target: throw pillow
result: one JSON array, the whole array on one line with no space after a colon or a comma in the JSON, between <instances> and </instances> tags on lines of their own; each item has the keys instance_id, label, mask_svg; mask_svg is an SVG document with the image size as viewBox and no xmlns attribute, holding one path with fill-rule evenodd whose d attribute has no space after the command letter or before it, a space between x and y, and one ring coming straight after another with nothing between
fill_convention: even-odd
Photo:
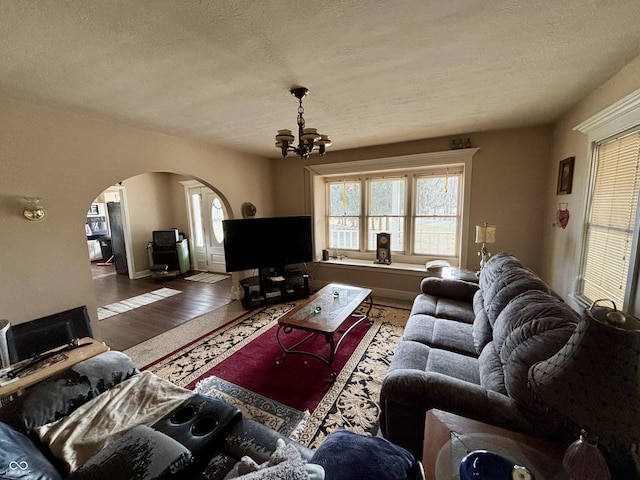
<instances>
[{"instance_id":1,"label":"throw pillow","mask_svg":"<svg viewBox=\"0 0 640 480\"><path fill-rule=\"evenodd\" d=\"M342 429L331 433L317 450L309 462L320 465L324 468L327 479L336 480L419 480L424 478L421 464L415 460L409 452L383 438L362 435Z\"/></svg>"},{"instance_id":2,"label":"throw pillow","mask_svg":"<svg viewBox=\"0 0 640 480\"><path fill-rule=\"evenodd\" d=\"M8 480L62 480L62 478L56 469L36 447L29 438L0 421L0 478Z\"/></svg>"}]
</instances>

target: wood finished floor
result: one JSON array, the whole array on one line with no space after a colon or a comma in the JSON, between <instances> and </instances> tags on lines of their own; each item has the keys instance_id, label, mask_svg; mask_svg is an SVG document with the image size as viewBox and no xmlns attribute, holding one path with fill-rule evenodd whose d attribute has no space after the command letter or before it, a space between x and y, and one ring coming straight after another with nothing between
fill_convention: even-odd
<instances>
[{"instance_id":1,"label":"wood finished floor","mask_svg":"<svg viewBox=\"0 0 640 480\"><path fill-rule=\"evenodd\" d=\"M163 280L156 280L149 277L133 280L124 275L114 274L114 267L101 267L93 263L92 270L96 295L100 307L162 288L179 289L182 293L100 321L94 332L95 337L104 342L113 350L124 350L180 325L226 304L231 301L231 278L212 284L190 281L183 278L198 272L189 272L175 279Z\"/></svg>"}]
</instances>

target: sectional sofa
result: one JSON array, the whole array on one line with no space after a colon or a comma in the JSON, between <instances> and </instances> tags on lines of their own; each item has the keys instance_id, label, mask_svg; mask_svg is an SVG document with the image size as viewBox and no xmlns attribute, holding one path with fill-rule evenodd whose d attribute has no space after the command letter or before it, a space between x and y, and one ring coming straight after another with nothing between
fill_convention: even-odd
<instances>
[{"instance_id":1,"label":"sectional sofa","mask_svg":"<svg viewBox=\"0 0 640 480\"><path fill-rule=\"evenodd\" d=\"M568 341L580 317L552 291L536 274L524 267L517 258L501 252L490 259L480 273L478 283L432 277L422 280L420 293L415 299L403 337L397 348L381 388L380 401L381 410L380 421L384 437L408 450L418 458L422 456L425 414L430 409L440 409L487 423L539 436L553 436L561 424L534 396L528 386L528 370L532 365L553 355Z\"/></svg>"}]
</instances>

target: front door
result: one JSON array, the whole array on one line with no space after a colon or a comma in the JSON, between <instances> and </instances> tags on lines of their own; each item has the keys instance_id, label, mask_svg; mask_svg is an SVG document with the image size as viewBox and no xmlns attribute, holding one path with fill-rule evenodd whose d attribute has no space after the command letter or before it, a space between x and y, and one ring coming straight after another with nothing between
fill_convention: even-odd
<instances>
[{"instance_id":1,"label":"front door","mask_svg":"<svg viewBox=\"0 0 640 480\"><path fill-rule=\"evenodd\" d=\"M222 222L227 216L223 201L217 193L204 186L188 186L188 193L190 216L190 236L192 240L191 247L195 270L202 271L225 273L225 264Z\"/></svg>"}]
</instances>

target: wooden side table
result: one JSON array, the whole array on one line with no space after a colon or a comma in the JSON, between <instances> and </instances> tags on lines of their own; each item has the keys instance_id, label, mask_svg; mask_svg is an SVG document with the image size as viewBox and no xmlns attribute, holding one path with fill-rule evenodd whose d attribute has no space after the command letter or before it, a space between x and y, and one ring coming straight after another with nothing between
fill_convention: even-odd
<instances>
[{"instance_id":1,"label":"wooden side table","mask_svg":"<svg viewBox=\"0 0 640 480\"><path fill-rule=\"evenodd\" d=\"M34 371L26 374L0 386L0 398L20 393L24 389L69 368L82 361L110 350L105 344L89 337L86 337L79 340L79 344L90 344L71 350L60 353L66 358L61 357L54 363L47 363ZM25 360L15 364L7 368L14 368L30 360Z\"/></svg>"},{"instance_id":2,"label":"wooden side table","mask_svg":"<svg viewBox=\"0 0 640 480\"><path fill-rule=\"evenodd\" d=\"M562 457L566 447L533 437L436 409L428 411L426 415L423 456L422 460L425 471L426 480L446 480L459 479L459 464L464 455L474 450L489 450L504 456L520 464L538 472L535 478L558 479L568 478L562 470Z\"/></svg>"}]
</instances>

